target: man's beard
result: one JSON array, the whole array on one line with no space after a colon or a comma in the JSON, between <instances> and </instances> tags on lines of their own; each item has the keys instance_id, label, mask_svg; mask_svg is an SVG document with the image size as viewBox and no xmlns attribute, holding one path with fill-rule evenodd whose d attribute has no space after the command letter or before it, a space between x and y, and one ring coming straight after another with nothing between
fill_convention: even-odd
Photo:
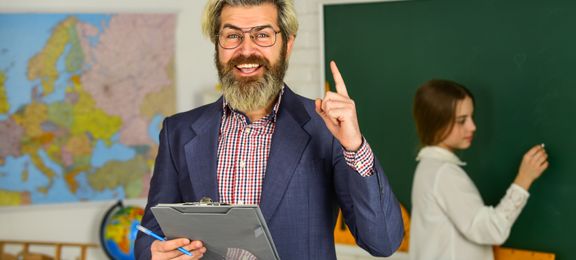
<instances>
[{"instance_id":1,"label":"man's beard","mask_svg":"<svg viewBox=\"0 0 576 260\"><path fill-rule=\"evenodd\" d=\"M215 59L222 87L223 96L229 106L233 109L243 112L253 111L264 108L274 101L282 89L284 76L287 69L288 63L286 59L286 45L282 49L280 57L276 65L271 65L269 61L262 57L254 55L248 56L239 56L232 59L226 64L221 64L218 59L218 50L215 55ZM234 75L235 66L241 64L252 64L250 63L261 64L264 70L264 74L262 77L258 76L248 77L237 79Z\"/></svg>"}]
</instances>

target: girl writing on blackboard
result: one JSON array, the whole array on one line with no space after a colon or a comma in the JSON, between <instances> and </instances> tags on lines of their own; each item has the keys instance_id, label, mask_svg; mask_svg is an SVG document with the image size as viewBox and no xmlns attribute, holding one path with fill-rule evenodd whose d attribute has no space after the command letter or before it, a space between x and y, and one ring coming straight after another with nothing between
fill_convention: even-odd
<instances>
[{"instance_id":1,"label":"girl writing on blackboard","mask_svg":"<svg viewBox=\"0 0 576 260\"><path fill-rule=\"evenodd\" d=\"M456 156L454 152L470 147L476 128L473 118L474 106L474 98L470 91L460 84L445 80L432 80L427 82L416 91L413 107L413 114L422 148L416 158L419 162L415 172L412 190L412 205L410 235L410 259L431 259L456 260L493 259L492 245L502 244L508 237L513 224L524 207L529 196L528 189L548 166L547 155L543 145L535 145L523 157L517 176L498 205L494 206L485 205L476 187L462 167L466 164Z\"/></svg>"}]
</instances>

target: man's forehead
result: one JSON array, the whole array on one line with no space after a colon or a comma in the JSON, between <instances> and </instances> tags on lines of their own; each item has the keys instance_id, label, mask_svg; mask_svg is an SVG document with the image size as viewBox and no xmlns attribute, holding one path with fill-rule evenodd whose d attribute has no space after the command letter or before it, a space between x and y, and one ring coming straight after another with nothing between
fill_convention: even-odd
<instances>
[{"instance_id":1,"label":"man's forehead","mask_svg":"<svg viewBox=\"0 0 576 260\"><path fill-rule=\"evenodd\" d=\"M252 6L231 6L227 5L223 7L220 18L220 27L222 28L226 25L230 25L241 28L249 28L257 26L269 25L278 30L277 17L277 10L276 6L270 3L264 3L264 4Z\"/></svg>"}]
</instances>

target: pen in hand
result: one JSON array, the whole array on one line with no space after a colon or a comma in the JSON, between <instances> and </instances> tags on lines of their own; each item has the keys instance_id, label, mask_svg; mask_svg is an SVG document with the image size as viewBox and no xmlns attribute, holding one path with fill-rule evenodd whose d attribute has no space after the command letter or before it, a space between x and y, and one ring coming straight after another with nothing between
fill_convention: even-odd
<instances>
[{"instance_id":1,"label":"pen in hand","mask_svg":"<svg viewBox=\"0 0 576 260\"><path fill-rule=\"evenodd\" d=\"M161 237L150 230L140 225L138 225L136 226L138 230L158 240L162 241L166 241L166 239L162 237ZM191 253L182 247L178 247L178 250L185 254L189 256L193 256L192 253Z\"/></svg>"}]
</instances>

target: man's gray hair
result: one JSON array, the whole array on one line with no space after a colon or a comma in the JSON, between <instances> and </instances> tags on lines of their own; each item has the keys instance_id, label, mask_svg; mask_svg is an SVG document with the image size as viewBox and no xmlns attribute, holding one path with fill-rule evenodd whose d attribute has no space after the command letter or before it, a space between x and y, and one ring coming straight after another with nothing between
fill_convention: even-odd
<instances>
[{"instance_id":1,"label":"man's gray hair","mask_svg":"<svg viewBox=\"0 0 576 260\"><path fill-rule=\"evenodd\" d=\"M298 22L293 2L292 0L208 0L204 10L202 21L202 29L205 36L209 38L215 45L217 40L217 35L219 32L220 22L220 18L223 7L227 5L232 6L243 6L247 7L254 6L258 6L266 3L270 3L276 6L278 10L278 20L277 22L280 28L281 33L284 39L287 40L289 36L296 36L298 28Z\"/></svg>"}]
</instances>

